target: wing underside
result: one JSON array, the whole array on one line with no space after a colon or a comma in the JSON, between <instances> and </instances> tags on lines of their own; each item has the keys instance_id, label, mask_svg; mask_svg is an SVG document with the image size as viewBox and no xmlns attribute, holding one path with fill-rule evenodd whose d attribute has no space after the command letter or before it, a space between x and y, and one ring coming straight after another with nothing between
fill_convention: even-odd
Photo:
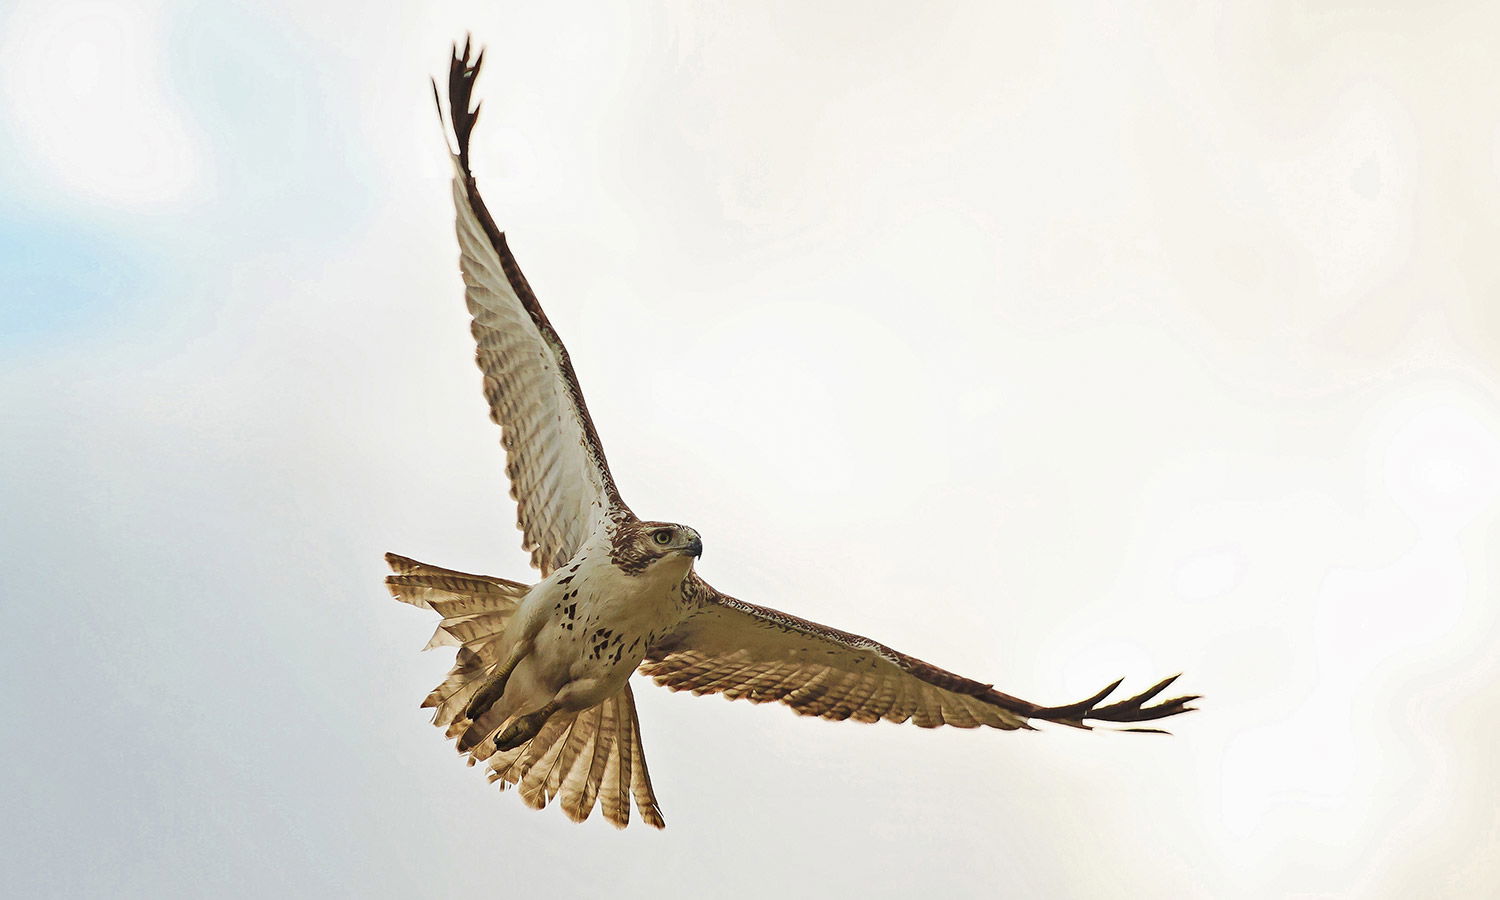
<instances>
[{"instance_id":1,"label":"wing underside","mask_svg":"<svg viewBox=\"0 0 1500 900\"><path fill-rule=\"evenodd\" d=\"M470 166L469 143L480 109L471 105L473 87L484 53L473 54L467 42L460 53L456 46L447 87L452 128L458 151L452 154L454 198L461 267L476 353L491 417L501 428L512 495L518 506L518 523L533 564L546 575L568 560L604 518L628 510L621 501L565 347L552 326L481 198Z\"/></svg>"},{"instance_id":2,"label":"wing underside","mask_svg":"<svg viewBox=\"0 0 1500 900\"><path fill-rule=\"evenodd\" d=\"M1028 720L1043 720L1087 729L1090 722L1133 723L1152 721L1192 710L1187 704L1198 697L1185 696L1147 705L1175 680L1175 675L1124 701L1103 703L1121 682L1117 681L1092 697L1065 706L1045 707L996 691L993 686L952 673L872 640L721 594L694 576L693 589L703 609L650 650L640 670L667 688L759 702L780 701L800 714L838 720L911 722L923 728L947 725L965 728L1029 729ZM1126 730L1160 731L1154 728L1133 727Z\"/></svg>"}]
</instances>

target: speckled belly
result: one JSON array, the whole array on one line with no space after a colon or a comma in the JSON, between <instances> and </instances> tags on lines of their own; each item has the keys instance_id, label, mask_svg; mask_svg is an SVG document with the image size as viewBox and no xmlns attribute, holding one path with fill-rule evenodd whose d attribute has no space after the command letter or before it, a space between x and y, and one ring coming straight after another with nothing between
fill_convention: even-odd
<instances>
[{"instance_id":1,"label":"speckled belly","mask_svg":"<svg viewBox=\"0 0 1500 900\"><path fill-rule=\"evenodd\" d=\"M571 683L582 689L575 700L590 705L601 702L620 690L643 659L648 646L680 622L686 610L672 595L654 597L638 594L597 594L582 586L577 591L565 590L554 601L546 623L538 635L533 654L539 678L555 691Z\"/></svg>"}]
</instances>

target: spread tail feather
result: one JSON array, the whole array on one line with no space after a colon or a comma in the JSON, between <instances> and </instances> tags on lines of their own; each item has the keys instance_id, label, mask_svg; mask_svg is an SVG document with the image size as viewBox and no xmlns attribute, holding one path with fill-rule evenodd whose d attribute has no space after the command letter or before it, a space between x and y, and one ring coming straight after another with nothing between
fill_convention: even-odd
<instances>
[{"instance_id":1,"label":"spread tail feather","mask_svg":"<svg viewBox=\"0 0 1500 900\"><path fill-rule=\"evenodd\" d=\"M660 829L664 826L645 762L633 696L628 685L604 703L577 713L561 712L553 715L533 739L511 750L497 751L488 738L468 751L468 763L485 762L490 770L489 779L503 790L514 786L528 807L543 809L556 797L568 818L581 822L589 817L597 803L610 823L623 829L630 821L632 798L643 822ZM472 725L462 716L469 700L500 663L500 639L529 587L525 584L433 566L390 553L385 558L395 573L385 579L390 592L397 600L440 613L443 617L427 648L448 645L459 647L453 669L421 704L435 709L433 721L451 740Z\"/></svg>"}]
</instances>

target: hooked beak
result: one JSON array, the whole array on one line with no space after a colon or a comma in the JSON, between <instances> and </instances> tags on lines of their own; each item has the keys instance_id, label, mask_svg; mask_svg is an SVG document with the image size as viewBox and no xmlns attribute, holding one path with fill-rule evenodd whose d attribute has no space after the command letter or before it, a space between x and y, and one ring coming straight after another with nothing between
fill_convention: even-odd
<instances>
[{"instance_id":1,"label":"hooked beak","mask_svg":"<svg viewBox=\"0 0 1500 900\"><path fill-rule=\"evenodd\" d=\"M700 558L703 551L703 545L700 537L695 536L689 544L681 551L694 558Z\"/></svg>"}]
</instances>

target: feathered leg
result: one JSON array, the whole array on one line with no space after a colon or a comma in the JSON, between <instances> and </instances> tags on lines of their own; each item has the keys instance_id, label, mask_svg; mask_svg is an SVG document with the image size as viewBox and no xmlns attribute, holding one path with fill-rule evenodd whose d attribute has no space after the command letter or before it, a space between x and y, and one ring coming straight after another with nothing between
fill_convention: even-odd
<instances>
[{"instance_id":1,"label":"feathered leg","mask_svg":"<svg viewBox=\"0 0 1500 900\"><path fill-rule=\"evenodd\" d=\"M464 717L472 721L478 719L503 696L510 677L518 665L533 650L533 641L524 637L516 643L511 652L493 672L475 694L465 708Z\"/></svg>"}]
</instances>

